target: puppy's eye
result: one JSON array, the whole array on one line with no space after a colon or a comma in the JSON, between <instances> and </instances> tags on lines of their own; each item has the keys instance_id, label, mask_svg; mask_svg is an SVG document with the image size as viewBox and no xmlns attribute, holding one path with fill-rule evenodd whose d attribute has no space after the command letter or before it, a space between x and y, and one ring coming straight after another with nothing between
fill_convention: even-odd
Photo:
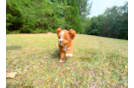
<instances>
[{"instance_id":1,"label":"puppy's eye","mask_svg":"<svg viewBox=\"0 0 134 88\"><path fill-rule=\"evenodd\" d=\"M66 39L65 37L64 39Z\"/></svg>"}]
</instances>

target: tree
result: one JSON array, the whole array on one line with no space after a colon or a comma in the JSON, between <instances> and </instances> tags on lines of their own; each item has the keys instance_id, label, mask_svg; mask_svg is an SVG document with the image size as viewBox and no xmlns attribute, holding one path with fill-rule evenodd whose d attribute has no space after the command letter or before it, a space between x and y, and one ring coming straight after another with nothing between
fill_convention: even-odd
<instances>
[{"instance_id":1,"label":"tree","mask_svg":"<svg viewBox=\"0 0 134 88\"><path fill-rule=\"evenodd\" d=\"M11 32L15 32L34 33L46 32L50 31L52 32L56 32L56 29L60 26L61 28L65 28L68 30L72 28L72 29L76 30L77 33L83 33L84 31L85 26L84 25L86 24L85 20L82 20L87 16L87 12L85 11L89 10L85 7L87 7L87 0L8 0L6 3L7 17L6 15L7 25L7 30L8 34L11 30ZM81 2L80 4L77 2Z\"/></svg>"},{"instance_id":2,"label":"tree","mask_svg":"<svg viewBox=\"0 0 134 88\"><path fill-rule=\"evenodd\" d=\"M128 39L128 4L126 1L125 5L121 6L122 7L114 6L110 8L107 8L103 14L96 17L92 17L90 20L90 27L86 28L86 33L89 34L102 36L116 38Z\"/></svg>"}]
</instances>

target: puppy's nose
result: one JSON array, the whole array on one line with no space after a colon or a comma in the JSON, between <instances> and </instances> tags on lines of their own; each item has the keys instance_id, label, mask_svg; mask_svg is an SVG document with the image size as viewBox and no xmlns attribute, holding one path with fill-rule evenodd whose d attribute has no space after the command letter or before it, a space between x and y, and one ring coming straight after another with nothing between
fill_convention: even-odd
<instances>
[{"instance_id":1,"label":"puppy's nose","mask_svg":"<svg viewBox=\"0 0 134 88\"><path fill-rule=\"evenodd\" d=\"M59 42L62 43L62 41Z\"/></svg>"}]
</instances>

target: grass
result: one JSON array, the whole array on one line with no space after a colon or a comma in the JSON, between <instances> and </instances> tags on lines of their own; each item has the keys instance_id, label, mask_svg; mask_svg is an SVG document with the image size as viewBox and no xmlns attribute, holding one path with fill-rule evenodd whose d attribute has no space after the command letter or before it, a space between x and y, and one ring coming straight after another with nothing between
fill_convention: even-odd
<instances>
[{"instance_id":1,"label":"grass","mask_svg":"<svg viewBox=\"0 0 134 88\"><path fill-rule=\"evenodd\" d=\"M74 55L72 58L68 58L67 62L65 63L59 63L59 54L57 40L57 35L55 34L10 34L6 35L6 71L9 72L16 72L18 73L14 79L6 79L6 84L7 88L11 87L24 88L68 88L66 87L73 88L85 88L89 87L94 88L127 88L128 86L128 41L126 40L116 39L101 37L93 36L89 35L77 34L74 40Z\"/></svg>"}]
</instances>

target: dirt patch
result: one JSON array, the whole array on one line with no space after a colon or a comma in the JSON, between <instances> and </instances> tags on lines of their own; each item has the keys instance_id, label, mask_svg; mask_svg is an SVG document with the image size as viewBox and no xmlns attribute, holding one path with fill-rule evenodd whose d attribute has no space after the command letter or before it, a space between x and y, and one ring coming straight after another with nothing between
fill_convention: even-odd
<instances>
[{"instance_id":1,"label":"dirt patch","mask_svg":"<svg viewBox=\"0 0 134 88\"><path fill-rule=\"evenodd\" d=\"M48 34L55 34L51 32L47 32L49 33L45 33Z\"/></svg>"}]
</instances>

